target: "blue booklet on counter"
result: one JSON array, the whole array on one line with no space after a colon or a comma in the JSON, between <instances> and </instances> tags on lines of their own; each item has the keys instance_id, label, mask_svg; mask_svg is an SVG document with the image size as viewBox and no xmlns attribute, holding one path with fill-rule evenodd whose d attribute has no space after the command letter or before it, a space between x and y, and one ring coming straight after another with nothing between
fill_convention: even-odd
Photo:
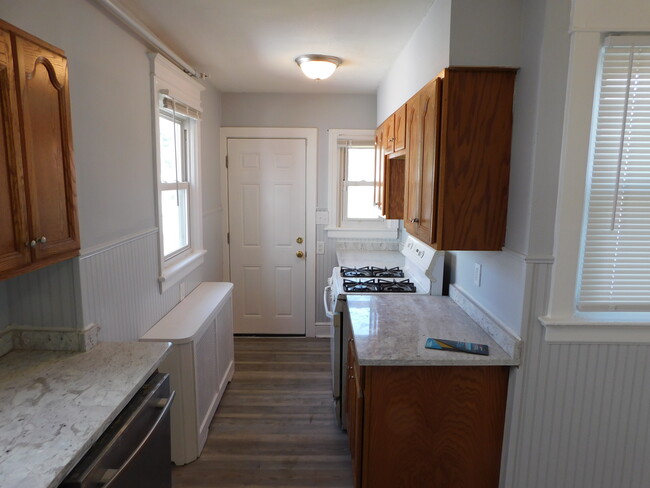
<instances>
[{"instance_id":1,"label":"blue booklet on counter","mask_svg":"<svg viewBox=\"0 0 650 488\"><path fill-rule=\"evenodd\" d=\"M426 342L425 347L429 349L433 349L456 352L462 352L481 355L489 355L489 349L487 345L474 343L454 341L453 340L433 338L428 338Z\"/></svg>"}]
</instances>

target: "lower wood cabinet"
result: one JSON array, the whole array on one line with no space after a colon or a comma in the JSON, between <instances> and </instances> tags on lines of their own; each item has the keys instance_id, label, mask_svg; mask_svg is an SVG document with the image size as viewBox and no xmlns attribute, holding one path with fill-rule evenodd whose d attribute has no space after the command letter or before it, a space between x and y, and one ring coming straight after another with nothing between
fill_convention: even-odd
<instances>
[{"instance_id":1,"label":"lower wood cabinet","mask_svg":"<svg viewBox=\"0 0 650 488\"><path fill-rule=\"evenodd\" d=\"M350 341L348 348L348 429L354 474L354 486L368 488L422 488L498 488L501 453L504 426L509 368L505 366L358 366L354 343Z\"/></svg>"}]
</instances>

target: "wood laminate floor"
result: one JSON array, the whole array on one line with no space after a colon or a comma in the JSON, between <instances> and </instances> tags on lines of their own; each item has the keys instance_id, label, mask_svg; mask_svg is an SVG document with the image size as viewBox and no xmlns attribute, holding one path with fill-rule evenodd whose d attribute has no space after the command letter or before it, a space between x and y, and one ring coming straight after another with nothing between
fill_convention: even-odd
<instances>
[{"instance_id":1,"label":"wood laminate floor","mask_svg":"<svg viewBox=\"0 0 650 488\"><path fill-rule=\"evenodd\" d=\"M347 437L336 425L331 393L331 376L329 362L329 340L300 338L235 338L235 373L211 424L208 440L200 458L191 464L173 469L173 488L289 487L314 488L350 488L352 484L351 463Z\"/></svg>"}]
</instances>

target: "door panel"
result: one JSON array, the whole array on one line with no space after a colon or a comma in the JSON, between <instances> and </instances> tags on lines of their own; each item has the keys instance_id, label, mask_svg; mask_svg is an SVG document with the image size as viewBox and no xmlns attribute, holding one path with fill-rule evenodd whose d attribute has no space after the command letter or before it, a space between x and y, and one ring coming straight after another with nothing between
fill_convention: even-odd
<instances>
[{"instance_id":1,"label":"door panel","mask_svg":"<svg viewBox=\"0 0 650 488\"><path fill-rule=\"evenodd\" d=\"M304 257L298 257L296 253L305 249L304 239L306 230L305 191L306 141L302 139L231 139L227 141L230 233L230 268L231 280L234 284L234 333L263 334L305 334L305 289L306 269ZM303 242L297 243L297 237L303 237Z\"/></svg>"},{"instance_id":2,"label":"door panel","mask_svg":"<svg viewBox=\"0 0 650 488\"><path fill-rule=\"evenodd\" d=\"M23 116L25 152L25 162L30 184L28 189L32 227L31 239L46 238L33 249L37 259L80 249L77 224L74 166L72 160L72 143L69 130L70 124L68 109L68 75L66 58L22 38L16 36L16 54L18 62L20 86L19 90Z\"/></svg>"},{"instance_id":3,"label":"door panel","mask_svg":"<svg viewBox=\"0 0 650 488\"><path fill-rule=\"evenodd\" d=\"M29 264L31 258L29 248L25 244L28 240L27 218L25 201L23 172L20 144L19 124L17 115L15 78L13 68L10 37L7 32L0 30L0 272L11 270Z\"/></svg>"}]
</instances>

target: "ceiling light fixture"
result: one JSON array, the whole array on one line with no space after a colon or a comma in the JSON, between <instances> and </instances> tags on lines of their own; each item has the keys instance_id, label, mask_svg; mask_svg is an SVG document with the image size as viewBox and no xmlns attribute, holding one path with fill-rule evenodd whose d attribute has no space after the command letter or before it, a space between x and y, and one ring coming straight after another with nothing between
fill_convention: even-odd
<instances>
[{"instance_id":1,"label":"ceiling light fixture","mask_svg":"<svg viewBox=\"0 0 650 488\"><path fill-rule=\"evenodd\" d=\"M334 56L314 54L307 54L305 55L301 55L295 58L295 61L307 77L316 80L322 80L331 76L339 65L342 63L342 59Z\"/></svg>"}]
</instances>

